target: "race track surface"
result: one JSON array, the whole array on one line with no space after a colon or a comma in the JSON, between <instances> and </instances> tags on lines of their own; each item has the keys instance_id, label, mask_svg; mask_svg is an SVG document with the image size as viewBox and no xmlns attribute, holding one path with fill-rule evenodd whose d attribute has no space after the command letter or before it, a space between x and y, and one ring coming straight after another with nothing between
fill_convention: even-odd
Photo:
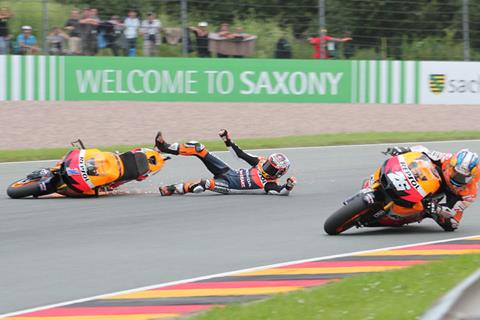
<instances>
[{"instance_id":1,"label":"race track surface","mask_svg":"<svg viewBox=\"0 0 480 320\"><path fill-rule=\"evenodd\" d=\"M133 183L124 187L122 194L94 199L38 199L12 200L7 198L4 191L10 182L37 168L50 164L43 163L0 164L0 252L0 314L18 310L148 285L281 262L419 242L474 235L480 230L480 207L477 202L467 212L460 229L454 233L445 233L434 223L429 221L398 229L370 229L352 230L343 235L332 237L323 234L323 222L341 203L344 198L357 191L363 178L371 174L384 158L379 152L386 147L382 145L284 150L292 162L291 174L298 178L299 184L289 197L253 195L218 195L210 193L161 198L156 191L159 184L210 176L196 158L175 157L157 176L141 183ZM448 151L466 147L480 151L480 141L424 144L434 149ZM233 168L243 165L226 153L221 155Z\"/></svg>"}]
</instances>

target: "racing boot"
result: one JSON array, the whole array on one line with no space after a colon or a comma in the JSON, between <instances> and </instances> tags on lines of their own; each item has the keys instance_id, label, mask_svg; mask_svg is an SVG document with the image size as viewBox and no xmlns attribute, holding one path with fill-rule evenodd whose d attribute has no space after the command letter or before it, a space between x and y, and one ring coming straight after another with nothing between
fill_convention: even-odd
<instances>
[{"instance_id":1,"label":"racing boot","mask_svg":"<svg viewBox=\"0 0 480 320\"><path fill-rule=\"evenodd\" d=\"M170 185L160 186L159 189L161 196L170 196L174 194L175 193L183 194L183 184L179 184L175 185ZM180 191L182 192L179 192Z\"/></svg>"},{"instance_id":2,"label":"racing boot","mask_svg":"<svg viewBox=\"0 0 480 320\"><path fill-rule=\"evenodd\" d=\"M208 153L208 151L204 145L197 141L190 141L184 144L175 143L171 144L166 143L161 132L158 132L155 141L155 148L162 153L166 153L175 155L192 156L196 156L201 158L205 158Z\"/></svg>"},{"instance_id":3,"label":"racing boot","mask_svg":"<svg viewBox=\"0 0 480 320\"><path fill-rule=\"evenodd\" d=\"M186 182L178 184L163 186L160 187L159 190L162 196L169 196L173 194L197 193L201 193L207 190L213 190L215 187L215 183L213 179L201 179L203 180L192 182Z\"/></svg>"}]
</instances>

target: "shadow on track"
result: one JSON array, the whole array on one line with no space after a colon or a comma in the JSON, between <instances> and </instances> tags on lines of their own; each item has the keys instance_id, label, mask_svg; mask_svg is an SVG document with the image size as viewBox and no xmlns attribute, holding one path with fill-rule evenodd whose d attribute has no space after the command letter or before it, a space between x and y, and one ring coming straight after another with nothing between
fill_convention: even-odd
<instances>
[{"instance_id":1,"label":"shadow on track","mask_svg":"<svg viewBox=\"0 0 480 320\"><path fill-rule=\"evenodd\" d=\"M332 237L341 237L364 236L377 236L379 237L406 234L420 234L441 233L445 233L443 230L436 226L432 226L410 225L412 226L396 227L389 227L385 228L381 227L369 228L364 228L360 230L356 230L355 232L345 233L340 234Z\"/></svg>"}]
</instances>

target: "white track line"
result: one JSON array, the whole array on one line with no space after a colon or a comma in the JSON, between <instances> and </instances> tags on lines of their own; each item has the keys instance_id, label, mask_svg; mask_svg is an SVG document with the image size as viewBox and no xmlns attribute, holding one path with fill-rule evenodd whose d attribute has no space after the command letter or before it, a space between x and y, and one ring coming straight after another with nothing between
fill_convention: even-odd
<instances>
[{"instance_id":1,"label":"white track line","mask_svg":"<svg viewBox=\"0 0 480 320\"><path fill-rule=\"evenodd\" d=\"M469 236L440 240L403 245L355 252L306 259L286 262L250 268L199 277L176 281L163 283L147 286L121 291L103 294L90 297L43 306L4 314L0 314L0 318L10 317L33 312L54 308L62 307L67 305L85 302L100 299L107 298L112 296L131 293L163 287L193 282L205 280L218 277L224 277L236 274L286 266L290 265L314 261L331 259L362 254L387 250L406 248L414 246L434 244L458 240L462 240L474 237L480 237L480 235L473 235Z\"/></svg>"},{"instance_id":2,"label":"white track line","mask_svg":"<svg viewBox=\"0 0 480 320\"><path fill-rule=\"evenodd\" d=\"M480 142L480 139L471 139L469 140L453 140L427 141L405 142L398 142L386 143L358 144L343 145L321 146L299 147L272 148L254 149L245 149L248 151L274 150L298 150L321 149L333 149L337 148L360 147L370 147L381 146L404 145L406 144L411 145L417 145L425 143L432 144L451 143ZM25 164L26 163L37 163L59 161L59 159L51 159L47 160L41 160L9 162L0 162L0 165ZM217 153L227 153L230 151L211 151Z\"/></svg>"}]
</instances>

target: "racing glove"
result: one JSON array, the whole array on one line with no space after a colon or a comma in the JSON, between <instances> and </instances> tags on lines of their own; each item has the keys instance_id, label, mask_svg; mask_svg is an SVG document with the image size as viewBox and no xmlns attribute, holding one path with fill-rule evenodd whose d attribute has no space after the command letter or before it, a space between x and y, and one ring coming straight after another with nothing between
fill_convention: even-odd
<instances>
[{"instance_id":1,"label":"racing glove","mask_svg":"<svg viewBox=\"0 0 480 320\"><path fill-rule=\"evenodd\" d=\"M289 177L288 179L287 177L285 188L290 191L293 189L297 182L297 179L294 177Z\"/></svg>"},{"instance_id":2,"label":"racing glove","mask_svg":"<svg viewBox=\"0 0 480 320\"><path fill-rule=\"evenodd\" d=\"M431 201L425 204L425 213L435 221L446 231L453 231L457 229L459 225L458 221L454 217L454 211L448 207L440 205L436 201Z\"/></svg>"},{"instance_id":3,"label":"racing glove","mask_svg":"<svg viewBox=\"0 0 480 320\"><path fill-rule=\"evenodd\" d=\"M408 147L388 147L383 153L383 154L387 155L396 156L405 153L410 152L410 148Z\"/></svg>"},{"instance_id":4,"label":"racing glove","mask_svg":"<svg viewBox=\"0 0 480 320\"><path fill-rule=\"evenodd\" d=\"M219 134L220 137L224 142L227 147L231 145L231 140L229 132L225 129L221 129L218 134Z\"/></svg>"}]
</instances>

